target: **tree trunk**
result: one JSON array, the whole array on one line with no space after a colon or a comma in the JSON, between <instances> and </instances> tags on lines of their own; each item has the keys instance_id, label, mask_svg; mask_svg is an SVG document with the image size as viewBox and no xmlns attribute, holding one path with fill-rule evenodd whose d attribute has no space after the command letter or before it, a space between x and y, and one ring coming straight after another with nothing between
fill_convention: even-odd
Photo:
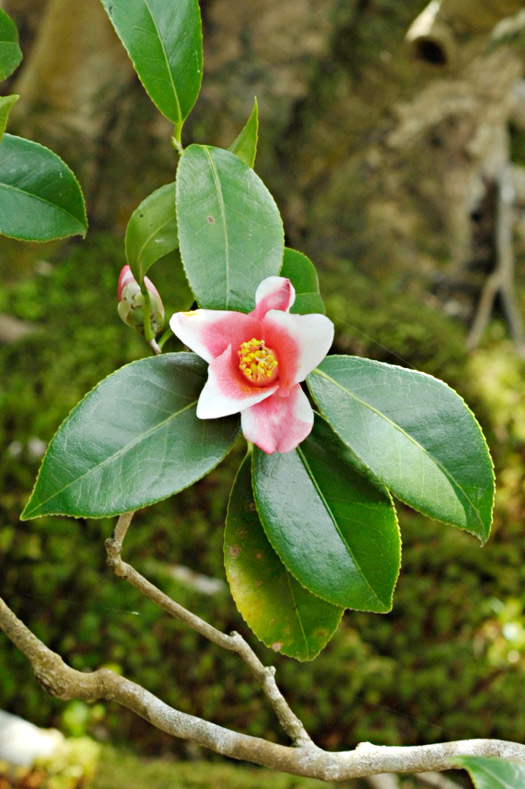
<instances>
[{"instance_id":1,"label":"tree trunk","mask_svg":"<svg viewBox=\"0 0 525 789\"><path fill-rule=\"evenodd\" d=\"M325 268L347 274L351 268L396 290L409 283L415 299L431 292L449 313L470 320L485 274L476 270L479 214L508 159L508 125L511 87L523 71L522 59L510 46L487 47L489 31L500 18L521 8L521 0L444 0L424 10L421 0L393 4L359 0L326 0L321 6L314 0L204 0L205 73L201 97L185 128L185 139L229 146L249 114L256 94L261 114L260 149L255 167L277 196L285 218L289 242L310 254ZM23 95L12 116L22 133L52 145L78 172L90 198L92 214L105 224L123 226L135 204L153 188L172 177L175 163L169 144L169 129L132 76L129 62L97 0L48 0L39 35L15 88ZM427 19L423 31L436 48L407 46L404 36L418 14Z\"/></svg>"},{"instance_id":2,"label":"tree trunk","mask_svg":"<svg viewBox=\"0 0 525 789\"><path fill-rule=\"evenodd\" d=\"M62 155L78 176L88 196L92 196L97 184L98 163L104 138L111 126L117 106L133 78L132 66L112 29L98 0L48 0L41 19L37 37L22 68L16 76L13 88L21 97L13 113L11 126L23 135L44 143Z\"/></svg>"}]
</instances>

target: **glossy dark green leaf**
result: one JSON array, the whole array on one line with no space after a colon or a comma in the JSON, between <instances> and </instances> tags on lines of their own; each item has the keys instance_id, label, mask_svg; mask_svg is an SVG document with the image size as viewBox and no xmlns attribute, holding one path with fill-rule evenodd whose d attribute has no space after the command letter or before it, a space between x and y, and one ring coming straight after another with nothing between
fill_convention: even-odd
<instances>
[{"instance_id":1,"label":"glossy dark green leaf","mask_svg":"<svg viewBox=\"0 0 525 789\"><path fill-rule=\"evenodd\" d=\"M218 464L229 451L238 433L238 417L203 421L196 417L196 404L207 375L207 365L193 354L181 353L143 359L123 367L98 384L75 408L61 426L49 446L30 500L21 518L26 519L48 514L97 517L118 514L145 506L169 496L194 483Z\"/></svg>"},{"instance_id":2,"label":"glossy dark green leaf","mask_svg":"<svg viewBox=\"0 0 525 789\"><path fill-rule=\"evenodd\" d=\"M319 285L317 273L314 265L305 254L289 248L285 248L281 276L289 278L294 286L296 293L296 299L290 310L293 313L305 314L312 313L320 313L325 314L325 307L319 291Z\"/></svg>"},{"instance_id":3,"label":"glossy dark green leaf","mask_svg":"<svg viewBox=\"0 0 525 789\"><path fill-rule=\"evenodd\" d=\"M455 764L467 770L473 782L476 789L520 789L525 787L525 764L493 758L481 757L461 757L455 760Z\"/></svg>"},{"instance_id":4,"label":"glossy dark green leaf","mask_svg":"<svg viewBox=\"0 0 525 789\"><path fill-rule=\"evenodd\" d=\"M67 165L54 153L40 144L5 133L0 143L0 233L26 241L46 241L78 234L84 235L87 229L87 221L83 197L78 181Z\"/></svg>"},{"instance_id":5,"label":"glossy dark green leaf","mask_svg":"<svg viewBox=\"0 0 525 789\"><path fill-rule=\"evenodd\" d=\"M175 182L165 185L156 190L143 200L132 214L126 230L125 242L126 258L137 281L141 282L153 264L178 248L178 239L175 209Z\"/></svg>"},{"instance_id":6,"label":"glossy dark green leaf","mask_svg":"<svg viewBox=\"0 0 525 789\"><path fill-rule=\"evenodd\" d=\"M257 449L255 455L253 483L257 509L269 541L287 568L301 584L314 594L335 605L374 612L386 612L391 609L392 597L400 566L400 539L394 507L387 491L376 487L358 474L349 461L347 449L322 419L317 415L312 433L294 452L266 455Z\"/></svg>"},{"instance_id":7,"label":"glossy dark green leaf","mask_svg":"<svg viewBox=\"0 0 525 789\"><path fill-rule=\"evenodd\" d=\"M269 543L261 524L254 503L251 482L251 458L247 457L240 468L231 492L226 523L224 550L226 572L231 591L239 611L256 636L268 646L278 652L302 661L313 659L331 638L339 623L344 610L314 596L298 583L285 567Z\"/></svg>"},{"instance_id":8,"label":"glossy dark green leaf","mask_svg":"<svg viewBox=\"0 0 525 789\"><path fill-rule=\"evenodd\" d=\"M0 8L0 80L3 80L11 74L17 67L22 59L22 52L19 46L17 29L13 20Z\"/></svg>"},{"instance_id":9,"label":"glossy dark green leaf","mask_svg":"<svg viewBox=\"0 0 525 789\"><path fill-rule=\"evenodd\" d=\"M179 163L177 174L177 214L181 255L189 282L200 306L212 309L227 309L247 312L254 308L256 288L265 277L280 274L284 245L283 227L278 209L271 195L259 177L235 155L223 149L192 144L184 152Z\"/></svg>"},{"instance_id":10,"label":"glossy dark green leaf","mask_svg":"<svg viewBox=\"0 0 525 789\"><path fill-rule=\"evenodd\" d=\"M11 94L11 95L0 97L0 141L3 136L5 131L9 114L14 104L15 104L19 97L17 94Z\"/></svg>"},{"instance_id":11,"label":"glossy dark green leaf","mask_svg":"<svg viewBox=\"0 0 525 789\"><path fill-rule=\"evenodd\" d=\"M176 127L176 137L180 140L180 130L184 121L190 112L199 93L202 77L202 33L198 0L178 0L172 3L165 0L102 0L103 5L116 31L124 46L145 89L158 108Z\"/></svg>"},{"instance_id":12,"label":"glossy dark green leaf","mask_svg":"<svg viewBox=\"0 0 525 789\"><path fill-rule=\"evenodd\" d=\"M248 120L238 136L228 149L237 156L249 167L253 169L257 151L258 135L258 108L257 99L255 99L253 109Z\"/></svg>"},{"instance_id":13,"label":"glossy dark green leaf","mask_svg":"<svg viewBox=\"0 0 525 789\"><path fill-rule=\"evenodd\" d=\"M484 543L488 537L490 529L494 490L493 468L487 446L479 425L462 399L444 383L424 373L361 358L345 356L330 356L306 379L312 395L333 428L362 463L399 498L422 513L475 534Z\"/></svg>"}]
</instances>

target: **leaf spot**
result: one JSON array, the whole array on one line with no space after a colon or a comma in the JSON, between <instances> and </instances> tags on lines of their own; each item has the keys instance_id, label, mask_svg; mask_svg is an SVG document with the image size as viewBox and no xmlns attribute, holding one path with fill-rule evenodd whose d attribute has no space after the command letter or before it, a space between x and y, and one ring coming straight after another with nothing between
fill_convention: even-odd
<instances>
[{"instance_id":1,"label":"leaf spot","mask_svg":"<svg viewBox=\"0 0 525 789\"><path fill-rule=\"evenodd\" d=\"M214 224L215 222L215 220L213 216L209 215L207 217L207 222L210 224Z\"/></svg>"},{"instance_id":2,"label":"leaf spot","mask_svg":"<svg viewBox=\"0 0 525 789\"><path fill-rule=\"evenodd\" d=\"M283 645L281 642L274 642L271 646L272 650L276 651L274 652L279 652L281 649Z\"/></svg>"},{"instance_id":3,"label":"leaf spot","mask_svg":"<svg viewBox=\"0 0 525 789\"><path fill-rule=\"evenodd\" d=\"M263 554L262 551L258 550L255 553L255 558L259 560L263 558Z\"/></svg>"},{"instance_id":4,"label":"leaf spot","mask_svg":"<svg viewBox=\"0 0 525 789\"><path fill-rule=\"evenodd\" d=\"M237 558L240 554L240 549L238 545L230 545L228 550L231 557L233 558Z\"/></svg>"}]
</instances>

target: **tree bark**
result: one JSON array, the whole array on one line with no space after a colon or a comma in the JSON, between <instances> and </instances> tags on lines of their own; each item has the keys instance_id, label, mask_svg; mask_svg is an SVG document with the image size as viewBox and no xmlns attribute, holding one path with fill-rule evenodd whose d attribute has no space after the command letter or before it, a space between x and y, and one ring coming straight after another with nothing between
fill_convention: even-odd
<instances>
[{"instance_id":1,"label":"tree bark","mask_svg":"<svg viewBox=\"0 0 525 789\"><path fill-rule=\"evenodd\" d=\"M45 144L62 155L78 176L89 198L98 184L99 160L103 154L104 138L111 128L118 106L133 80L133 69L98 0L48 0L41 18L38 35L11 89L22 96L11 116L10 128L22 134Z\"/></svg>"}]
</instances>

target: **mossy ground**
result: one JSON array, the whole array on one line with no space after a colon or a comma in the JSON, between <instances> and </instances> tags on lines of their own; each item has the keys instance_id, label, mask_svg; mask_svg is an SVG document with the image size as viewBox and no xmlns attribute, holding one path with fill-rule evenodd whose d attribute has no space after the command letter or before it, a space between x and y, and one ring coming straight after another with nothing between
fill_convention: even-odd
<instances>
[{"instance_id":1,"label":"mossy ground","mask_svg":"<svg viewBox=\"0 0 525 789\"><path fill-rule=\"evenodd\" d=\"M404 544L404 565L391 613L385 616L349 612L330 646L311 664L298 664L256 646L265 661L276 663L280 684L316 741L326 748L346 749L363 739L391 745L471 737L496 737L521 740L525 726L522 692L525 669L523 526L525 522L523 372L510 344L502 339L500 323L492 324L483 349L467 359L463 350L464 329L409 294L386 292L353 271L352 263L342 260L320 275L328 309L336 318L338 350L413 365L446 379L462 393L481 419L494 454L499 485L494 536L483 550L465 533L431 522L401 506L400 521ZM20 524L18 519L39 467L39 442L47 442L68 411L92 386L118 366L148 353L147 347L115 317L115 284L122 261L121 239L93 234L87 242L72 242L27 258L23 270L15 262L0 296L0 310L35 324L35 332L0 349L0 442L0 592L24 621L76 668L86 670L109 664L182 710L249 733L284 742L271 712L239 661L171 621L105 570L103 542L112 529L111 521L46 518ZM177 599L224 630L240 629L253 643L226 590L208 598L168 576L167 566L179 563L222 579L222 530L229 487L242 453L239 447L215 472L186 492L137 515L126 548L127 556ZM63 703L49 697L36 684L26 661L5 639L0 639L0 706L44 725L129 745L146 756L196 757L191 747L160 734L127 711L110 704ZM140 785L163 786L200 786L309 787L315 784L272 774L233 765L155 764ZM188 306L189 295L181 275L158 266L151 273L170 311ZM108 771L129 764L126 779L99 776L97 787L131 786L135 770L130 756L104 759Z\"/></svg>"}]
</instances>

